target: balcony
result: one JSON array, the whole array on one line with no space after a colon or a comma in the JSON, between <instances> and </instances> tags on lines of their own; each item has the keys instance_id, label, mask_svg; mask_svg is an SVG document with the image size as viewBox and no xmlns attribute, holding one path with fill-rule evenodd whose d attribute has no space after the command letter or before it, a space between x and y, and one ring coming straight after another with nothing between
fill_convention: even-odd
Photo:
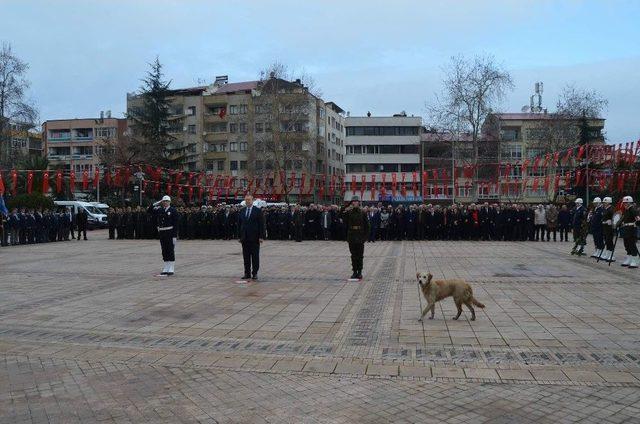
<instances>
[{"instance_id":1,"label":"balcony","mask_svg":"<svg viewBox=\"0 0 640 424\"><path fill-rule=\"evenodd\" d=\"M51 142L67 142L71 140L71 136L70 135L66 135L64 136L59 136L53 137L53 136L48 138L48 141Z\"/></svg>"}]
</instances>

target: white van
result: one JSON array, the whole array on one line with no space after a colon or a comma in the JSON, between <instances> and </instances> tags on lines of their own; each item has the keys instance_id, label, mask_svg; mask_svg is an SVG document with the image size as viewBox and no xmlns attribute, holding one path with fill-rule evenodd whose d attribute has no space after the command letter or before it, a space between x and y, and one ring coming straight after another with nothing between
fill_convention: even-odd
<instances>
[{"instance_id":1,"label":"white van","mask_svg":"<svg viewBox=\"0 0 640 424\"><path fill-rule=\"evenodd\" d=\"M74 215L78 214L79 209L83 209L87 212L88 218L88 228L105 228L107 225L107 216L105 212L99 208L88 202L76 201L54 201L55 206L64 207L71 210Z\"/></svg>"},{"instance_id":2,"label":"white van","mask_svg":"<svg viewBox=\"0 0 640 424\"><path fill-rule=\"evenodd\" d=\"M90 204L97 208L101 213L106 215L108 211L109 207L108 205L103 203L97 202L90 202Z\"/></svg>"}]
</instances>

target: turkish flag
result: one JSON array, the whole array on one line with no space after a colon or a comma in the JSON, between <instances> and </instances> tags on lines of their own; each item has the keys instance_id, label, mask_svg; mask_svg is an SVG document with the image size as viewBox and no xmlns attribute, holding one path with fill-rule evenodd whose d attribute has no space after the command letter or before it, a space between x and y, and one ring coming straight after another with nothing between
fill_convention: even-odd
<instances>
[{"instance_id":1,"label":"turkish flag","mask_svg":"<svg viewBox=\"0 0 640 424\"><path fill-rule=\"evenodd\" d=\"M397 185L397 177L396 173L392 173L391 175L392 179L391 187L392 191L392 197L394 198L396 197Z\"/></svg>"},{"instance_id":2,"label":"turkish flag","mask_svg":"<svg viewBox=\"0 0 640 424\"><path fill-rule=\"evenodd\" d=\"M324 197L325 190L326 174L323 174L321 178L321 184L319 188L319 198L322 200Z\"/></svg>"},{"instance_id":3,"label":"turkish flag","mask_svg":"<svg viewBox=\"0 0 640 424\"><path fill-rule=\"evenodd\" d=\"M89 180L89 175L88 170L84 169L82 175L82 187L85 192L88 188Z\"/></svg>"},{"instance_id":4,"label":"turkish flag","mask_svg":"<svg viewBox=\"0 0 640 424\"><path fill-rule=\"evenodd\" d=\"M221 107L219 111L218 116L223 120L226 115L226 107Z\"/></svg>"},{"instance_id":5,"label":"turkish flag","mask_svg":"<svg viewBox=\"0 0 640 424\"><path fill-rule=\"evenodd\" d=\"M188 198L190 204L192 202L193 194L193 186L188 186Z\"/></svg>"},{"instance_id":6,"label":"turkish flag","mask_svg":"<svg viewBox=\"0 0 640 424\"><path fill-rule=\"evenodd\" d=\"M566 191L570 186L571 184L571 176L570 172L566 172L565 177L565 185L564 187Z\"/></svg>"},{"instance_id":7,"label":"turkish flag","mask_svg":"<svg viewBox=\"0 0 640 424\"><path fill-rule=\"evenodd\" d=\"M1 171L0 174L0 196L4 194L5 190L4 182L3 179Z\"/></svg>"},{"instance_id":8,"label":"turkish flag","mask_svg":"<svg viewBox=\"0 0 640 424\"><path fill-rule=\"evenodd\" d=\"M183 187L182 185L178 185L177 197L180 198L182 198L183 194Z\"/></svg>"},{"instance_id":9,"label":"turkish flag","mask_svg":"<svg viewBox=\"0 0 640 424\"><path fill-rule=\"evenodd\" d=\"M27 178L27 193L30 194L32 193L33 181L33 171L28 171Z\"/></svg>"},{"instance_id":10,"label":"turkish flag","mask_svg":"<svg viewBox=\"0 0 640 424\"><path fill-rule=\"evenodd\" d=\"M172 192L172 186L171 182L168 182L166 186L166 192L167 192L166 194L170 196L171 196Z\"/></svg>"},{"instance_id":11,"label":"turkish flag","mask_svg":"<svg viewBox=\"0 0 640 424\"><path fill-rule=\"evenodd\" d=\"M539 182L538 177L535 177L533 181L532 190L534 192L538 190L538 188Z\"/></svg>"},{"instance_id":12,"label":"turkish flag","mask_svg":"<svg viewBox=\"0 0 640 424\"><path fill-rule=\"evenodd\" d=\"M371 176L371 200L375 200L376 184L376 176L377 175L373 174Z\"/></svg>"},{"instance_id":13,"label":"turkish flag","mask_svg":"<svg viewBox=\"0 0 640 424\"><path fill-rule=\"evenodd\" d=\"M539 166L540 158L541 157L537 157L534 159L533 166L533 172L537 172L538 166Z\"/></svg>"},{"instance_id":14,"label":"turkish flag","mask_svg":"<svg viewBox=\"0 0 640 424\"><path fill-rule=\"evenodd\" d=\"M360 193L360 197L362 200L364 196L364 192L366 188L366 177L365 175L361 175L361 180Z\"/></svg>"},{"instance_id":15,"label":"turkish flag","mask_svg":"<svg viewBox=\"0 0 640 424\"><path fill-rule=\"evenodd\" d=\"M292 171L290 177L290 184L289 184L291 188L293 188L295 187L296 177L296 172L294 171Z\"/></svg>"},{"instance_id":16,"label":"turkish flag","mask_svg":"<svg viewBox=\"0 0 640 424\"><path fill-rule=\"evenodd\" d=\"M560 154L560 152L558 151L554 153L554 165L558 166L557 165L559 160Z\"/></svg>"},{"instance_id":17,"label":"turkish flag","mask_svg":"<svg viewBox=\"0 0 640 424\"><path fill-rule=\"evenodd\" d=\"M352 175L351 184L351 191L354 196L357 189L356 178L357 178L356 175Z\"/></svg>"},{"instance_id":18,"label":"turkish flag","mask_svg":"<svg viewBox=\"0 0 640 424\"><path fill-rule=\"evenodd\" d=\"M69 176L69 185L70 191L72 194L75 190L75 171L71 170Z\"/></svg>"},{"instance_id":19,"label":"turkish flag","mask_svg":"<svg viewBox=\"0 0 640 424\"><path fill-rule=\"evenodd\" d=\"M93 184L93 188L96 189L98 185L100 176L100 172L98 168L96 167L94 171Z\"/></svg>"},{"instance_id":20,"label":"turkish flag","mask_svg":"<svg viewBox=\"0 0 640 424\"><path fill-rule=\"evenodd\" d=\"M11 170L12 190L12 194L15 196L17 192L17 186L18 176L18 172L14 169Z\"/></svg>"},{"instance_id":21,"label":"turkish flag","mask_svg":"<svg viewBox=\"0 0 640 424\"><path fill-rule=\"evenodd\" d=\"M579 160L581 160L584 155L585 151L585 146L583 145L579 147L577 158Z\"/></svg>"},{"instance_id":22,"label":"turkish flag","mask_svg":"<svg viewBox=\"0 0 640 424\"><path fill-rule=\"evenodd\" d=\"M346 191L346 180L344 176L342 176L341 179L341 196L344 196L344 194Z\"/></svg>"},{"instance_id":23,"label":"turkish flag","mask_svg":"<svg viewBox=\"0 0 640 424\"><path fill-rule=\"evenodd\" d=\"M418 172L414 171L412 173L412 188L414 195L414 197L417 197L418 193L417 192L417 173Z\"/></svg>"},{"instance_id":24,"label":"turkish flag","mask_svg":"<svg viewBox=\"0 0 640 424\"><path fill-rule=\"evenodd\" d=\"M423 198L426 197L426 191L428 179L428 175L427 171L423 171L422 174L422 194Z\"/></svg>"},{"instance_id":25,"label":"turkish flag","mask_svg":"<svg viewBox=\"0 0 640 424\"><path fill-rule=\"evenodd\" d=\"M182 177L182 173L183 172L179 171L175 173L175 184L178 185L180 184Z\"/></svg>"},{"instance_id":26,"label":"turkish flag","mask_svg":"<svg viewBox=\"0 0 640 424\"><path fill-rule=\"evenodd\" d=\"M46 170L43 174L42 190L43 194L47 194L49 190L49 172L47 171Z\"/></svg>"},{"instance_id":27,"label":"turkish flag","mask_svg":"<svg viewBox=\"0 0 640 424\"><path fill-rule=\"evenodd\" d=\"M548 175L545 176L544 184L544 188L547 193L549 191L550 181L550 176Z\"/></svg>"},{"instance_id":28,"label":"turkish flag","mask_svg":"<svg viewBox=\"0 0 640 424\"><path fill-rule=\"evenodd\" d=\"M306 173L304 172L303 171L301 175L300 188L300 193L303 193L306 182ZM333 175L332 177L332 183L333 181Z\"/></svg>"},{"instance_id":29,"label":"turkish flag","mask_svg":"<svg viewBox=\"0 0 640 424\"><path fill-rule=\"evenodd\" d=\"M56 191L59 193L63 192L62 191L63 175L61 170L57 170L56 175Z\"/></svg>"},{"instance_id":30,"label":"turkish flag","mask_svg":"<svg viewBox=\"0 0 640 424\"><path fill-rule=\"evenodd\" d=\"M336 175L334 174L332 174L330 184L330 197L333 198L335 194L336 182Z\"/></svg>"},{"instance_id":31,"label":"turkish flag","mask_svg":"<svg viewBox=\"0 0 640 424\"><path fill-rule=\"evenodd\" d=\"M308 187L307 195L311 194L315 190L316 186L316 178L315 174L312 174L310 180L309 189Z\"/></svg>"}]
</instances>

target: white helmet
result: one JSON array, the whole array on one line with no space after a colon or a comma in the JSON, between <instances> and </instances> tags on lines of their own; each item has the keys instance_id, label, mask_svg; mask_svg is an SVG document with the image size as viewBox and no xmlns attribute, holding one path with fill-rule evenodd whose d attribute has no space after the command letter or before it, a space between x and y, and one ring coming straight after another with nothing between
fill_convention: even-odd
<instances>
[{"instance_id":1,"label":"white helmet","mask_svg":"<svg viewBox=\"0 0 640 424\"><path fill-rule=\"evenodd\" d=\"M575 201L575 203L580 204L584 203L583 202L583 199L581 198L577 198Z\"/></svg>"},{"instance_id":2,"label":"white helmet","mask_svg":"<svg viewBox=\"0 0 640 424\"><path fill-rule=\"evenodd\" d=\"M602 201L600 197L596 197L593 199L593 203L601 203Z\"/></svg>"},{"instance_id":3,"label":"white helmet","mask_svg":"<svg viewBox=\"0 0 640 424\"><path fill-rule=\"evenodd\" d=\"M612 203L612 198L610 197L604 197L603 202L604 203L610 203L608 204Z\"/></svg>"},{"instance_id":4,"label":"white helmet","mask_svg":"<svg viewBox=\"0 0 640 424\"><path fill-rule=\"evenodd\" d=\"M633 203L633 198L630 196L624 196L622 202L625 203Z\"/></svg>"},{"instance_id":5,"label":"white helmet","mask_svg":"<svg viewBox=\"0 0 640 424\"><path fill-rule=\"evenodd\" d=\"M161 200L162 201L169 201L170 203L171 199L170 196L166 195L164 195Z\"/></svg>"}]
</instances>

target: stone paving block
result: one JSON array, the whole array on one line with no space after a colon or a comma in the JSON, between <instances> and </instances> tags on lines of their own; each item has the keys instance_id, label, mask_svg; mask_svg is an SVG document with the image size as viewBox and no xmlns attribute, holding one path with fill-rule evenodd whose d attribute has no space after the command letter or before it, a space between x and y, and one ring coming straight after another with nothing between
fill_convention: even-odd
<instances>
[{"instance_id":1,"label":"stone paving block","mask_svg":"<svg viewBox=\"0 0 640 424\"><path fill-rule=\"evenodd\" d=\"M271 369L275 371L301 371L307 363L305 361L295 360L291 360L283 359L277 361L275 365Z\"/></svg>"},{"instance_id":2,"label":"stone paving block","mask_svg":"<svg viewBox=\"0 0 640 424\"><path fill-rule=\"evenodd\" d=\"M339 362L336 367L334 371L335 374L346 374L365 375L367 368L367 364L362 364L343 362Z\"/></svg>"},{"instance_id":3,"label":"stone paving block","mask_svg":"<svg viewBox=\"0 0 640 424\"><path fill-rule=\"evenodd\" d=\"M399 370L399 375L403 377L428 377L426 378L432 377L431 368L427 366L416 366L400 365Z\"/></svg>"},{"instance_id":4,"label":"stone paving block","mask_svg":"<svg viewBox=\"0 0 640 424\"><path fill-rule=\"evenodd\" d=\"M593 371L580 370L568 369L564 369L563 371L571 381L580 382L602 382L605 380L595 372Z\"/></svg>"},{"instance_id":5,"label":"stone paving block","mask_svg":"<svg viewBox=\"0 0 640 424\"><path fill-rule=\"evenodd\" d=\"M441 367L432 367L432 371L433 377L437 378L441 377L442 378L465 378L465 374L462 368L458 368L448 367L447 368Z\"/></svg>"},{"instance_id":6,"label":"stone paving block","mask_svg":"<svg viewBox=\"0 0 640 424\"><path fill-rule=\"evenodd\" d=\"M332 373L335 369L339 361L331 360L311 360L307 362L303 370L303 371L308 372L328 373Z\"/></svg>"},{"instance_id":7,"label":"stone paving block","mask_svg":"<svg viewBox=\"0 0 640 424\"><path fill-rule=\"evenodd\" d=\"M541 381L566 381L570 379L559 369L554 370L548 369L531 369L530 371L536 380Z\"/></svg>"},{"instance_id":8,"label":"stone paving block","mask_svg":"<svg viewBox=\"0 0 640 424\"><path fill-rule=\"evenodd\" d=\"M480 368L465 368L464 371L466 378L489 379L500 379L495 369Z\"/></svg>"},{"instance_id":9,"label":"stone paving block","mask_svg":"<svg viewBox=\"0 0 640 424\"><path fill-rule=\"evenodd\" d=\"M620 371L606 371L598 370L597 372L599 376L603 378L605 382L614 383L640 383L640 381L634 377L632 373Z\"/></svg>"},{"instance_id":10,"label":"stone paving block","mask_svg":"<svg viewBox=\"0 0 640 424\"><path fill-rule=\"evenodd\" d=\"M379 376L397 376L399 371L398 368L400 367L397 365L385 365L371 364L367 366L366 375Z\"/></svg>"},{"instance_id":11,"label":"stone paving block","mask_svg":"<svg viewBox=\"0 0 640 424\"><path fill-rule=\"evenodd\" d=\"M212 366L219 367L229 368L236 369L243 367L241 366L248 360L245 358L229 357L225 357L217 360Z\"/></svg>"},{"instance_id":12,"label":"stone paving block","mask_svg":"<svg viewBox=\"0 0 640 424\"><path fill-rule=\"evenodd\" d=\"M502 380L534 380L534 378L530 371L526 370L499 369L497 371L499 375Z\"/></svg>"}]
</instances>

